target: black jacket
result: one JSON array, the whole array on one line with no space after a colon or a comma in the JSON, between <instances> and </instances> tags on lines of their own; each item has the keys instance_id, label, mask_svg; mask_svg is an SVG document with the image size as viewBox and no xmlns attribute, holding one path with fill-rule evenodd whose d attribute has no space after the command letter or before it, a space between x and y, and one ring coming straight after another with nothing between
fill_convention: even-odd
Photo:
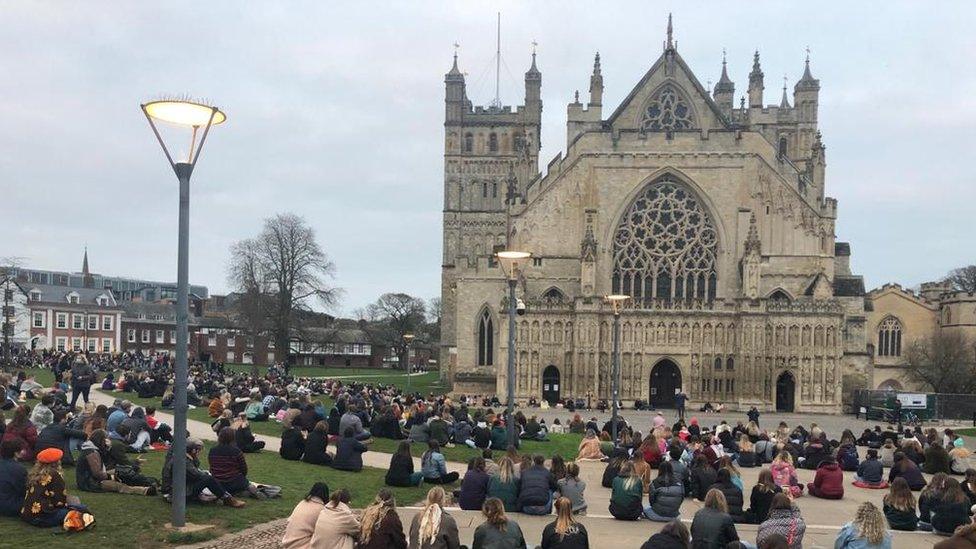
<instances>
[{"instance_id":1,"label":"black jacket","mask_svg":"<svg viewBox=\"0 0 976 549\"><path fill-rule=\"evenodd\" d=\"M703 508L695 514L691 527L692 545L693 549L723 549L731 542L739 539L732 517L728 514L709 508Z\"/></svg>"},{"instance_id":2,"label":"black jacket","mask_svg":"<svg viewBox=\"0 0 976 549\"><path fill-rule=\"evenodd\" d=\"M680 480L675 478L672 484L666 483L660 476L652 482L648 492L648 503L654 512L659 516L672 517L677 517L680 513L680 508L684 498L684 489Z\"/></svg>"},{"instance_id":3,"label":"black jacket","mask_svg":"<svg viewBox=\"0 0 976 549\"><path fill-rule=\"evenodd\" d=\"M703 502L708 489L716 482L717 472L712 468L707 466L699 468L692 468L689 473L690 477L690 486L691 488L690 495Z\"/></svg>"},{"instance_id":4,"label":"black jacket","mask_svg":"<svg viewBox=\"0 0 976 549\"><path fill-rule=\"evenodd\" d=\"M736 461L739 467L746 468L751 468L757 466L757 457L754 451L747 452L743 451L738 454L738 457Z\"/></svg>"},{"instance_id":5,"label":"black jacket","mask_svg":"<svg viewBox=\"0 0 976 549\"><path fill-rule=\"evenodd\" d=\"M284 459L289 460L296 461L301 459L305 450L305 440L300 429L296 427L291 427L282 433L279 455Z\"/></svg>"},{"instance_id":6,"label":"black jacket","mask_svg":"<svg viewBox=\"0 0 976 549\"><path fill-rule=\"evenodd\" d=\"M543 531L541 541L541 549L590 549L587 530L581 523L577 523L574 531L570 532L563 536L556 533L555 528L555 521L548 524Z\"/></svg>"},{"instance_id":7,"label":"black jacket","mask_svg":"<svg viewBox=\"0 0 976 549\"><path fill-rule=\"evenodd\" d=\"M658 532L653 535L642 545L640 549L687 549L687 546L683 543L681 539L671 534L662 532Z\"/></svg>"},{"instance_id":8,"label":"black jacket","mask_svg":"<svg viewBox=\"0 0 976 549\"><path fill-rule=\"evenodd\" d=\"M19 517L26 492L27 470L14 460L0 459L0 515L15 517Z\"/></svg>"},{"instance_id":9,"label":"black jacket","mask_svg":"<svg viewBox=\"0 0 976 549\"><path fill-rule=\"evenodd\" d=\"M68 443L70 439L75 438L84 441L87 437L84 431L72 429L60 423L53 423L46 427L38 434L35 446L35 451L39 452L44 449L51 448L56 448L63 451L63 456L61 460L62 465L74 465L74 460L72 454L68 447Z\"/></svg>"},{"instance_id":10,"label":"black jacket","mask_svg":"<svg viewBox=\"0 0 976 549\"><path fill-rule=\"evenodd\" d=\"M908 511L899 510L885 503L883 506L883 512L891 529L903 531L916 531L918 523L918 517L914 508Z\"/></svg>"},{"instance_id":11,"label":"black jacket","mask_svg":"<svg viewBox=\"0 0 976 549\"><path fill-rule=\"evenodd\" d=\"M414 465L412 457L403 456L397 453L392 456L389 468L385 477L385 482L388 486L405 487L412 487L411 476L414 472Z\"/></svg>"},{"instance_id":12,"label":"black jacket","mask_svg":"<svg viewBox=\"0 0 976 549\"><path fill-rule=\"evenodd\" d=\"M337 450L331 467L339 470L356 471L362 470L363 466L362 455L367 449L366 445L352 437L342 437L337 444Z\"/></svg>"},{"instance_id":13,"label":"black jacket","mask_svg":"<svg viewBox=\"0 0 976 549\"><path fill-rule=\"evenodd\" d=\"M740 522L744 520L743 503L744 497L742 491L733 483L730 481L724 484L717 482L710 487L720 490L725 497L728 507L728 514L731 515L736 522Z\"/></svg>"},{"instance_id":14,"label":"black jacket","mask_svg":"<svg viewBox=\"0 0 976 549\"><path fill-rule=\"evenodd\" d=\"M746 521L753 524L759 524L766 520L768 517L773 497L782 490L779 486L775 486L773 491L766 491L762 489L757 485L752 488L750 499L750 507L746 514Z\"/></svg>"},{"instance_id":15,"label":"black jacket","mask_svg":"<svg viewBox=\"0 0 976 549\"><path fill-rule=\"evenodd\" d=\"M605 488L612 488L613 479L616 477L620 469L620 464L615 464L612 460L611 462L609 462L604 471L601 482L601 486Z\"/></svg>"},{"instance_id":16,"label":"black jacket","mask_svg":"<svg viewBox=\"0 0 976 549\"><path fill-rule=\"evenodd\" d=\"M319 465L332 465L332 459L327 452L327 447L328 437L325 433L313 431L309 433L305 442L304 456L302 458L303 462Z\"/></svg>"},{"instance_id":17,"label":"black jacket","mask_svg":"<svg viewBox=\"0 0 976 549\"><path fill-rule=\"evenodd\" d=\"M544 505L549 501L552 492L556 491L558 487L553 475L548 470L541 466L533 465L522 472L521 477L521 484L518 501L519 508L527 505L531 506Z\"/></svg>"}]
</instances>

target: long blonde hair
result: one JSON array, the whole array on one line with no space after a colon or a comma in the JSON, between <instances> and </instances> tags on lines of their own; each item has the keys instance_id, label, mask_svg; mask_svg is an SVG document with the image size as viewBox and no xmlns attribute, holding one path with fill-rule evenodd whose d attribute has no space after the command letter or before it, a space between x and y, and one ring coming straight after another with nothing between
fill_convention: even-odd
<instances>
[{"instance_id":1,"label":"long blonde hair","mask_svg":"<svg viewBox=\"0 0 976 549\"><path fill-rule=\"evenodd\" d=\"M385 488L380 490L370 505L363 510L361 521L361 532L360 539L363 544L367 544L373 532L378 529L388 513L394 510L395 506L395 500L392 493Z\"/></svg>"},{"instance_id":2,"label":"long blonde hair","mask_svg":"<svg viewBox=\"0 0 976 549\"><path fill-rule=\"evenodd\" d=\"M728 513L728 504L723 492L716 488L710 488L706 494L704 502L704 507L719 511L723 513Z\"/></svg>"},{"instance_id":3,"label":"long blonde hair","mask_svg":"<svg viewBox=\"0 0 976 549\"><path fill-rule=\"evenodd\" d=\"M501 482L507 484L511 482L515 479L514 465L512 459L506 456L500 459L498 463L498 471L497 476Z\"/></svg>"},{"instance_id":4,"label":"long blonde hair","mask_svg":"<svg viewBox=\"0 0 976 549\"><path fill-rule=\"evenodd\" d=\"M418 543L421 545L428 542L432 543L438 532L440 527L442 512L442 506L445 495L443 488L436 486L428 491L424 509L421 512L421 516L418 537Z\"/></svg>"},{"instance_id":5,"label":"long blonde hair","mask_svg":"<svg viewBox=\"0 0 976 549\"><path fill-rule=\"evenodd\" d=\"M560 540L568 534L575 534L578 529L577 523L573 517L572 508L572 503L567 497L559 497L554 504L557 516L555 523L555 532L560 536Z\"/></svg>"},{"instance_id":6,"label":"long blonde hair","mask_svg":"<svg viewBox=\"0 0 976 549\"><path fill-rule=\"evenodd\" d=\"M490 497L485 500L482 507L482 511L487 523L493 526L497 529L503 532L506 530L508 519L505 513L503 504L499 498Z\"/></svg>"},{"instance_id":7,"label":"long blonde hair","mask_svg":"<svg viewBox=\"0 0 976 549\"><path fill-rule=\"evenodd\" d=\"M864 502L858 508L854 519L852 522L859 536L864 538L870 543L874 545L880 544L884 540L886 533L887 522L885 517L879 509L871 502Z\"/></svg>"},{"instance_id":8,"label":"long blonde hair","mask_svg":"<svg viewBox=\"0 0 976 549\"><path fill-rule=\"evenodd\" d=\"M617 476L623 476L625 479L623 485L625 489L630 490L633 486L641 481L639 477L636 473L632 462L628 461L624 461Z\"/></svg>"}]
</instances>

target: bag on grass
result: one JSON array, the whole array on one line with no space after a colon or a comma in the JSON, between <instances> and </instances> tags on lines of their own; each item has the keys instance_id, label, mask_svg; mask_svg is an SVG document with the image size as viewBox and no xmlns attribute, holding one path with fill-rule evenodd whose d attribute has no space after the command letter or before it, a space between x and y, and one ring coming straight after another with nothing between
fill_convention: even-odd
<instances>
[{"instance_id":1,"label":"bag on grass","mask_svg":"<svg viewBox=\"0 0 976 549\"><path fill-rule=\"evenodd\" d=\"M258 484L257 491L261 493L268 498L274 498L281 497L282 488L279 486L270 485Z\"/></svg>"}]
</instances>

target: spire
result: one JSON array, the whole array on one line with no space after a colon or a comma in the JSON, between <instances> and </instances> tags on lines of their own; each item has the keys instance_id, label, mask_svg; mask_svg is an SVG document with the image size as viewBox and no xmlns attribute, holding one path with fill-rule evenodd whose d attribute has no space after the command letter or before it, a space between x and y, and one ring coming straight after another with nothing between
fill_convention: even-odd
<instances>
[{"instance_id":1,"label":"spire","mask_svg":"<svg viewBox=\"0 0 976 549\"><path fill-rule=\"evenodd\" d=\"M87 246L85 246L84 251L83 261L82 274L86 276L90 274L88 257L87 250Z\"/></svg>"},{"instance_id":2,"label":"spire","mask_svg":"<svg viewBox=\"0 0 976 549\"><path fill-rule=\"evenodd\" d=\"M593 76L597 76L601 75L601 69L600 56L599 52L596 52L595 56L593 72Z\"/></svg>"},{"instance_id":3,"label":"spire","mask_svg":"<svg viewBox=\"0 0 976 549\"><path fill-rule=\"evenodd\" d=\"M760 60L760 55L757 49L754 54L754 58L752 70L750 73L750 82L757 79L760 80L762 79L764 75L761 69Z\"/></svg>"},{"instance_id":4,"label":"spire","mask_svg":"<svg viewBox=\"0 0 976 549\"><path fill-rule=\"evenodd\" d=\"M459 70L458 63L458 51L460 44L456 42L452 45L454 46L453 63L452 67L446 76L448 80L463 80L463 73Z\"/></svg>"},{"instance_id":5,"label":"spire","mask_svg":"<svg viewBox=\"0 0 976 549\"><path fill-rule=\"evenodd\" d=\"M764 85L763 81L764 75L761 69L758 49L754 55L753 67L749 75L749 86L748 90L749 100L749 106L759 108L763 107L763 95Z\"/></svg>"},{"instance_id":6,"label":"spire","mask_svg":"<svg viewBox=\"0 0 976 549\"><path fill-rule=\"evenodd\" d=\"M787 77L785 74L783 78L783 83L782 96L780 106L781 109L787 109L791 108L788 100L787 91Z\"/></svg>"},{"instance_id":7,"label":"spire","mask_svg":"<svg viewBox=\"0 0 976 549\"><path fill-rule=\"evenodd\" d=\"M667 30L667 35L666 50L670 50L674 49L673 37L673 33L672 14L669 12Z\"/></svg>"},{"instance_id":8,"label":"spire","mask_svg":"<svg viewBox=\"0 0 976 549\"><path fill-rule=\"evenodd\" d=\"M535 77L541 77L541 72L538 70L536 62L536 50L537 42L533 41L532 44L533 48L531 56L531 65L529 69L526 73L527 80L530 76Z\"/></svg>"},{"instance_id":9,"label":"spire","mask_svg":"<svg viewBox=\"0 0 976 549\"><path fill-rule=\"evenodd\" d=\"M714 94L725 93L734 94L734 84L729 77L727 73L727 68L726 51L723 47L722 71L720 79L714 89Z\"/></svg>"},{"instance_id":10,"label":"spire","mask_svg":"<svg viewBox=\"0 0 976 549\"><path fill-rule=\"evenodd\" d=\"M796 84L794 88L795 91L818 91L820 88L819 80L813 77L810 68L810 50L808 46L806 49L806 56L804 73L801 78Z\"/></svg>"},{"instance_id":11,"label":"spire","mask_svg":"<svg viewBox=\"0 0 976 549\"><path fill-rule=\"evenodd\" d=\"M750 217L750 222L746 242L745 240L744 250L747 255L754 252L758 254L761 250L761 243L758 232L755 213L752 213Z\"/></svg>"},{"instance_id":12,"label":"spire","mask_svg":"<svg viewBox=\"0 0 976 549\"><path fill-rule=\"evenodd\" d=\"M589 106L602 106L603 86L603 79L601 71L600 56L599 51L595 55L593 71L590 81L590 97Z\"/></svg>"}]
</instances>

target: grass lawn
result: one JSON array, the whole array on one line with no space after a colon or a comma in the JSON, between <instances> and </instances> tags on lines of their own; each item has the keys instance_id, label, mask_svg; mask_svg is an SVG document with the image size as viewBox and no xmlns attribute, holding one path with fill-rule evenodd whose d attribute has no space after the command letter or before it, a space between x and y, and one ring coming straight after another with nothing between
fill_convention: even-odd
<instances>
[{"instance_id":1,"label":"grass lawn","mask_svg":"<svg viewBox=\"0 0 976 549\"><path fill-rule=\"evenodd\" d=\"M162 528L169 520L169 506L163 498L101 493L86 493L75 490L75 471L70 468L64 472L70 494L78 495L96 517L96 526L91 531L68 535L59 530L32 527L16 519L0 517L1 547L14 540L17 547L73 548L78 547L160 547L172 543L198 542L227 532L236 531L289 515L294 506L314 482L325 481L331 489L346 487L351 491L353 507L360 508L368 504L384 484L385 471L380 469L365 469L359 473L340 472L330 468L283 460L274 452L247 455L249 478L253 481L278 485L283 488L282 498L264 501L248 499L246 508L235 510L217 504L188 504L187 521L194 523L211 523L218 527L192 537L178 537ZM398 505L412 505L422 500L429 486L418 488L393 488ZM164 452L150 452L143 467L145 474L158 477L161 472ZM205 456L202 465L208 467Z\"/></svg>"},{"instance_id":2,"label":"grass lawn","mask_svg":"<svg viewBox=\"0 0 976 549\"><path fill-rule=\"evenodd\" d=\"M967 436L976 436L976 428L966 428L964 429L954 429L954 433L958 435Z\"/></svg>"}]
</instances>

